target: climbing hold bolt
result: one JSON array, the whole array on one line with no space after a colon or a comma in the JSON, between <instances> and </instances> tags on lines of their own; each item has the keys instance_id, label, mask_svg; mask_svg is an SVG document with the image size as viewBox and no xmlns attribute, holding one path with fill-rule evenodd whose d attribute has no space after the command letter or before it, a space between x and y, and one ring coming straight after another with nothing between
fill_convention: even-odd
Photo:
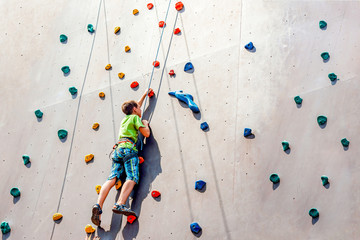
<instances>
[{"instance_id":1,"label":"climbing hold bolt","mask_svg":"<svg viewBox=\"0 0 360 240\"><path fill-rule=\"evenodd\" d=\"M317 121L319 125L324 125L327 121L327 117L322 115L321 115L317 117Z\"/></svg>"},{"instance_id":2,"label":"climbing hold bolt","mask_svg":"<svg viewBox=\"0 0 360 240\"><path fill-rule=\"evenodd\" d=\"M39 109L35 111L35 114L37 118L42 118L43 114L43 111L42 113Z\"/></svg>"},{"instance_id":3,"label":"climbing hold bolt","mask_svg":"<svg viewBox=\"0 0 360 240\"><path fill-rule=\"evenodd\" d=\"M245 48L245 49L249 50L253 50L254 48L254 46L252 42L250 42L244 46Z\"/></svg>"},{"instance_id":4,"label":"climbing hold bolt","mask_svg":"<svg viewBox=\"0 0 360 240\"><path fill-rule=\"evenodd\" d=\"M160 63L159 61L154 61L153 64L154 67L159 67Z\"/></svg>"},{"instance_id":5,"label":"climbing hold bolt","mask_svg":"<svg viewBox=\"0 0 360 240\"><path fill-rule=\"evenodd\" d=\"M278 174L274 173L272 174L271 174L269 178L271 182L273 182L275 184L279 182L280 182L280 176L279 178Z\"/></svg>"},{"instance_id":6,"label":"climbing hold bolt","mask_svg":"<svg viewBox=\"0 0 360 240\"><path fill-rule=\"evenodd\" d=\"M161 194L159 191L155 190L154 189L151 193L152 197L155 198L159 197Z\"/></svg>"},{"instance_id":7,"label":"climbing hold bolt","mask_svg":"<svg viewBox=\"0 0 360 240\"><path fill-rule=\"evenodd\" d=\"M129 46L125 46L125 52L129 52L131 49Z\"/></svg>"},{"instance_id":8,"label":"climbing hold bolt","mask_svg":"<svg viewBox=\"0 0 360 240\"><path fill-rule=\"evenodd\" d=\"M195 190L202 190L206 184L206 182L202 180L199 180L195 182Z\"/></svg>"},{"instance_id":9,"label":"climbing hold bolt","mask_svg":"<svg viewBox=\"0 0 360 240\"><path fill-rule=\"evenodd\" d=\"M135 88L139 86L139 83L137 81L133 81L135 82L132 82L130 86L131 88Z\"/></svg>"},{"instance_id":10,"label":"climbing hold bolt","mask_svg":"<svg viewBox=\"0 0 360 240\"><path fill-rule=\"evenodd\" d=\"M100 98L104 98L105 97L105 93L104 92L100 92L99 95Z\"/></svg>"},{"instance_id":11,"label":"climbing hold bolt","mask_svg":"<svg viewBox=\"0 0 360 240\"><path fill-rule=\"evenodd\" d=\"M123 72L119 72L121 73L118 73L118 77L121 79L123 79L125 75Z\"/></svg>"},{"instance_id":12,"label":"climbing hold bolt","mask_svg":"<svg viewBox=\"0 0 360 240\"><path fill-rule=\"evenodd\" d=\"M63 139L67 137L68 132L66 130L62 129L61 128L58 132L58 137L61 139Z\"/></svg>"},{"instance_id":13,"label":"climbing hold bolt","mask_svg":"<svg viewBox=\"0 0 360 240\"><path fill-rule=\"evenodd\" d=\"M176 10L179 11L183 9L183 3L181 2L177 2L175 5Z\"/></svg>"},{"instance_id":14,"label":"climbing hold bolt","mask_svg":"<svg viewBox=\"0 0 360 240\"><path fill-rule=\"evenodd\" d=\"M321 178L323 186L327 185L329 183L328 178L327 176L323 175L322 174Z\"/></svg>"},{"instance_id":15,"label":"climbing hold bolt","mask_svg":"<svg viewBox=\"0 0 360 240\"><path fill-rule=\"evenodd\" d=\"M170 76L174 76L175 74L174 70L170 70L169 73Z\"/></svg>"},{"instance_id":16,"label":"climbing hold bolt","mask_svg":"<svg viewBox=\"0 0 360 240\"><path fill-rule=\"evenodd\" d=\"M319 217L319 213L317 209L315 208L311 208L309 211L309 215L313 218L315 218Z\"/></svg>"},{"instance_id":17,"label":"climbing hold bolt","mask_svg":"<svg viewBox=\"0 0 360 240\"><path fill-rule=\"evenodd\" d=\"M174 30L174 34L178 34L182 31L178 28L177 28Z\"/></svg>"},{"instance_id":18,"label":"climbing hold bolt","mask_svg":"<svg viewBox=\"0 0 360 240\"><path fill-rule=\"evenodd\" d=\"M137 219L137 217L132 215L128 215L130 216L127 216L127 222L131 224Z\"/></svg>"},{"instance_id":19,"label":"climbing hold bolt","mask_svg":"<svg viewBox=\"0 0 360 240\"><path fill-rule=\"evenodd\" d=\"M53 215L53 221L55 221L59 220L64 216L60 213L56 213L54 214Z\"/></svg>"},{"instance_id":20,"label":"climbing hold bolt","mask_svg":"<svg viewBox=\"0 0 360 240\"><path fill-rule=\"evenodd\" d=\"M330 56L328 52L323 52L321 55L321 56L323 59L324 60L328 60Z\"/></svg>"},{"instance_id":21,"label":"climbing hold bolt","mask_svg":"<svg viewBox=\"0 0 360 240\"><path fill-rule=\"evenodd\" d=\"M98 194L99 194L101 189L101 185L97 185L96 184L95 189L97 193Z\"/></svg>"},{"instance_id":22,"label":"climbing hold bolt","mask_svg":"<svg viewBox=\"0 0 360 240\"><path fill-rule=\"evenodd\" d=\"M147 7L149 10L153 8L153 4L152 3L148 3L150 4L147 4Z\"/></svg>"},{"instance_id":23,"label":"climbing hold bolt","mask_svg":"<svg viewBox=\"0 0 360 240\"><path fill-rule=\"evenodd\" d=\"M337 75L335 73L332 73L328 74L328 76L331 81L335 81L337 79Z\"/></svg>"},{"instance_id":24,"label":"climbing hold bolt","mask_svg":"<svg viewBox=\"0 0 360 240\"><path fill-rule=\"evenodd\" d=\"M135 15L139 13L138 9L134 9L133 11L133 15Z\"/></svg>"},{"instance_id":25,"label":"climbing hold bolt","mask_svg":"<svg viewBox=\"0 0 360 240\"><path fill-rule=\"evenodd\" d=\"M142 157L138 157L139 159L139 164L142 164L144 162L144 158Z\"/></svg>"},{"instance_id":26,"label":"climbing hold bolt","mask_svg":"<svg viewBox=\"0 0 360 240\"><path fill-rule=\"evenodd\" d=\"M159 27L162 28L167 24L163 21L160 21L159 23Z\"/></svg>"},{"instance_id":27,"label":"climbing hold bolt","mask_svg":"<svg viewBox=\"0 0 360 240\"><path fill-rule=\"evenodd\" d=\"M3 221L0 226L2 233L2 234L6 234L10 232L11 230L11 229L8 223L4 221Z\"/></svg>"},{"instance_id":28,"label":"climbing hold bolt","mask_svg":"<svg viewBox=\"0 0 360 240\"><path fill-rule=\"evenodd\" d=\"M94 232L95 232L96 229L91 225L89 223L87 226L86 224L85 231L86 233L90 234Z\"/></svg>"},{"instance_id":29,"label":"climbing hold bolt","mask_svg":"<svg viewBox=\"0 0 360 240\"><path fill-rule=\"evenodd\" d=\"M202 229L198 223L196 222L190 224L190 228L193 233L198 234Z\"/></svg>"},{"instance_id":30,"label":"climbing hold bolt","mask_svg":"<svg viewBox=\"0 0 360 240\"><path fill-rule=\"evenodd\" d=\"M64 74L68 74L70 71L70 70L69 66L64 66L60 69L62 70Z\"/></svg>"},{"instance_id":31,"label":"climbing hold bolt","mask_svg":"<svg viewBox=\"0 0 360 240\"><path fill-rule=\"evenodd\" d=\"M119 32L120 31L120 27L118 26L114 28L114 32L115 34Z\"/></svg>"},{"instance_id":32,"label":"climbing hold bolt","mask_svg":"<svg viewBox=\"0 0 360 240\"><path fill-rule=\"evenodd\" d=\"M193 101L193 96L189 94L184 94L182 90L178 90L180 91L169 92L168 94L172 96L174 96L181 101L186 103L193 112L196 113L200 112L200 111L198 107Z\"/></svg>"},{"instance_id":33,"label":"climbing hold bolt","mask_svg":"<svg viewBox=\"0 0 360 240\"><path fill-rule=\"evenodd\" d=\"M62 34L60 36L60 42L63 43L67 41L68 37L66 35Z\"/></svg>"},{"instance_id":34,"label":"climbing hold bolt","mask_svg":"<svg viewBox=\"0 0 360 240\"><path fill-rule=\"evenodd\" d=\"M193 69L193 64L190 62L189 62L185 64L184 69L185 72Z\"/></svg>"},{"instance_id":35,"label":"climbing hold bolt","mask_svg":"<svg viewBox=\"0 0 360 240\"><path fill-rule=\"evenodd\" d=\"M116 189L118 190L122 185L122 184L121 180L118 180L115 185Z\"/></svg>"},{"instance_id":36,"label":"climbing hold bolt","mask_svg":"<svg viewBox=\"0 0 360 240\"><path fill-rule=\"evenodd\" d=\"M93 33L95 31L94 28L92 24L88 24L87 27L88 32Z\"/></svg>"},{"instance_id":37,"label":"climbing hold bolt","mask_svg":"<svg viewBox=\"0 0 360 240\"><path fill-rule=\"evenodd\" d=\"M282 144L283 150L285 151L289 149L290 147L289 148L289 143L287 141L283 141Z\"/></svg>"},{"instance_id":38,"label":"climbing hold bolt","mask_svg":"<svg viewBox=\"0 0 360 240\"><path fill-rule=\"evenodd\" d=\"M69 92L72 94L70 95L75 95L76 94L78 90L74 87L70 87L69 90Z\"/></svg>"},{"instance_id":39,"label":"climbing hold bolt","mask_svg":"<svg viewBox=\"0 0 360 240\"><path fill-rule=\"evenodd\" d=\"M20 190L17 188L15 187L10 190L10 194L14 197L19 197L20 195Z\"/></svg>"},{"instance_id":40,"label":"climbing hold bolt","mask_svg":"<svg viewBox=\"0 0 360 240\"><path fill-rule=\"evenodd\" d=\"M26 164L30 163L30 157L27 155L25 154L22 156L24 165L28 165Z\"/></svg>"},{"instance_id":41,"label":"climbing hold bolt","mask_svg":"<svg viewBox=\"0 0 360 240\"><path fill-rule=\"evenodd\" d=\"M209 127L208 123L207 122L203 122L202 124L201 122L200 128L204 131L206 131Z\"/></svg>"},{"instance_id":42,"label":"climbing hold bolt","mask_svg":"<svg viewBox=\"0 0 360 240\"><path fill-rule=\"evenodd\" d=\"M299 96L295 96L297 97L294 97L294 100L296 104L302 104L303 99Z\"/></svg>"},{"instance_id":43,"label":"climbing hold bolt","mask_svg":"<svg viewBox=\"0 0 360 240\"><path fill-rule=\"evenodd\" d=\"M322 19L319 23L319 25L320 29L324 29L327 25L328 24L324 21Z\"/></svg>"},{"instance_id":44,"label":"climbing hold bolt","mask_svg":"<svg viewBox=\"0 0 360 240\"><path fill-rule=\"evenodd\" d=\"M93 159L94 157L94 155L93 154L89 154L85 156L85 162L87 163Z\"/></svg>"},{"instance_id":45,"label":"climbing hold bolt","mask_svg":"<svg viewBox=\"0 0 360 240\"><path fill-rule=\"evenodd\" d=\"M148 94L149 99L150 98L154 96L155 94L153 90L151 90Z\"/></svg>"},{"instance_id":46,"label":"climbing hold bolt","mask_svg":"<svg viewBox=\"0 0 360 240\"><path fill-rule=\"evenodd\" d=\"M110 70L112 68L111 64L107 64L105 67L106 70Z\"/></svg>"},{"instance_id":47,"label":"climbing hold bolt","mask_svg":"<svg viewBox=\"0 0 360 240\"><path fill-rule=\"evenodd\" d=\"M348 147L350 142L345 138L343 138L342 140L341 138L341 143L343 146L344 147Z\"/></svg>"},{"instance_id":48,"label":"climbing hold bolt","mask_svg":"<svg viewBox=\"0 0 360 240\"><path fill-rule=\"evenodd\" d=\"M244 131L244 137L246 137L252 135L252 130L249 128L245 128Z\"/></svg>"},{"instance_id":49,"label":"climbing hold bolt","mask_svg":"<svg viewBox=\"0 0 360 240\"><path fill-rule=\"evenodd\" d=\"M94 128L94 130L98 128L99 127L99 123L94 123L92 127L93 130Z\"/></svg>"}]
</instances>

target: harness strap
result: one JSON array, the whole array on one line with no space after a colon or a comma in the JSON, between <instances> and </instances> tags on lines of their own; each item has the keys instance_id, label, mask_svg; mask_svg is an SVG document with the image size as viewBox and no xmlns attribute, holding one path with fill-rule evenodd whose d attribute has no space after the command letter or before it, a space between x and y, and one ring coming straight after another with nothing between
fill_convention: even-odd
<instances>
[{"instance_id":1,"label":"harness strap","mask_svg":"<svg viewBox=\"0 0 360 240\"><path fill-rule=\"evenodd\" d=\"M130 159L139 155L135 152L133 152L129 154L122 158L122 161L114 158L113 159L114 162L117 163L121 163L123 162L121 161L125 162Z\"/></svg>"}]
</instances>

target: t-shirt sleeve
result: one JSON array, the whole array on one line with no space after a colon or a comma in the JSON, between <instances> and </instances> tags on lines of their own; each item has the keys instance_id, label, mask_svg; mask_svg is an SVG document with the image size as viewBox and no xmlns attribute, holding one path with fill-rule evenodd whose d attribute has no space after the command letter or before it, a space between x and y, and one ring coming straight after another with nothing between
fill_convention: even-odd
<instances>
[{"instance_id":1,"label":"t-shirt sleeve","mask_svg":"<svg viewBox=\"0 0 360 240\"><path fill-rule=\"evenodd\" d=\"M134 125L137 131L138 130L139 130L140 127L145 127L142 123L142 122L139 116L136 115L134 118Z\"/></svg>"}]
</instances>

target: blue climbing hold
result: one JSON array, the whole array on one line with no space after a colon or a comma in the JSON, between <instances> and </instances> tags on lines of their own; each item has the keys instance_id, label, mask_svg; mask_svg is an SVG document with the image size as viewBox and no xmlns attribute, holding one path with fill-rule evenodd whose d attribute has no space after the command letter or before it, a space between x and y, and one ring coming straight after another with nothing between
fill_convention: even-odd
<instances>
[{"instance_id":1,"label":"blue climbing hold","mask_svg":"<svg viewBox=\"0 0 360 240\"><path fill-rule=\"evenodd\" d=\"M209 127L210 126L206 123L208 122L203 122L202 124L201 122L200 128L204 131L206 131Z\"/></svg>"},{"instance_id":2,"label":"blue climbing hold","mask_svg":"<svg viewBox=\"0 0 360 240\"><path fill-rule=\"evenodd\" d=\"M191 231L196 234L200 232L202 229L197 222L193 222L195 223L191 223L190 226Z\"/></svg>"},{"instance_id":3,"label":"blue climbing hold","mask_svg":"<svg viewBox=\"0 0 360 240\"><path fill-rule=\"evenodd\" d=\"M249 43L245 45L245 49L249 50L253 50L254 46L252 42L249 42Z\"/></svg>"},{"instance_id":4,"label":"blue climbing hold","mask_svg":"<svg viewBox=\"0 0 360 240\"><path fill-rule=\"evenodd\" d=\"M244 137L246 137L252 135L252 131L251 133L252 130L249 128L245 128L244 131Z\"/></svg>"},{"instance_id":5,"label":"blue climbing hold","mask_svg":"<svg viewBox=\"0 0 360 240\"><path fill-rule=\"evenodd\" d=\"M196 113L200 112L199 108L198 107L193 101L193 96L189 94L184 94L182 90L178 90L176 91L167 93L170 94L168 95L174 96L180 100L180 101L185 102L194 113Z\"/></svg>"},{"instance_id":6,"label":"blue climbing hold","mask_svg":"<svg viewBox=\"0 0 360 240\"><path fill-rule=\"evenodd\" d=\"M195 182L195 190L202 190L205 185L206 185L206 182L202 180L199 180Z\"/></svg>"},{"instance_id":7,"label":"blue climbing hold","mask_svg":"<svg viewBox=\"0 0 360 240\"><path fill-rule=\"evenodd\" d=\"M193 69L193 66L191 62L189 62L185 64L184 71L188 71Z\"/></svg>"}]
</instances>

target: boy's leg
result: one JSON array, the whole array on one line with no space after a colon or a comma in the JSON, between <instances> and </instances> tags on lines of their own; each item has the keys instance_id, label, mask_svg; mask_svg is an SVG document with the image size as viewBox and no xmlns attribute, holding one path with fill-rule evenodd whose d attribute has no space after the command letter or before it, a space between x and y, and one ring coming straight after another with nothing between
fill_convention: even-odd
<instances>
[{"instance_id":1,"label":"boy's leg","mask_svg":"<svg viewBox=\"0 0 360 240\"><path fill-rule=\"evenodd\" d=\"M117 204L121 205L125 205L128 198L133 189L136 184L136 182L131 180L126 180L126 181L122 187L121 192L119 198L117 202Z\"/></svg>"},{"instance_id":2,"label":"boy's leg","mask_svg":"<svg viewBox=\"0 0 360 240\"><path fill-rule=\"evenodd\" d=\"M116 181L116 176L114 179L108 180L103 184L98 197L97 203L100 205L101 209L103 208L103 204L109 192L114 185L115 185Z\"/></svg>"}]
</instances>

